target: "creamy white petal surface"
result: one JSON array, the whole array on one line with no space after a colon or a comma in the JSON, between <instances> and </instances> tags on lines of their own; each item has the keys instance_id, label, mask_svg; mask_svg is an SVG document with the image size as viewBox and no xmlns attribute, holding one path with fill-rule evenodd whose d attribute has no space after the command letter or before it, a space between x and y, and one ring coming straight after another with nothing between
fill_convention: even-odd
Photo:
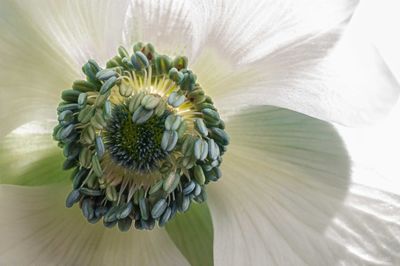
<instances>
[{"instance_id":1,"label":"creamy white petal surface","mask_svg":"<svg viewBox=\"0 0 400 266\"><path fill-rule=\"evenodd\" d=\"M69 189L67 185L55 185L40 187L25 187L6 185L0 185L0 208L4 214L0 222L0 233L2 237L0 244L0 264L5 265L130 265L178 265L189 265L170 239L165 231L156 229L150 232L141 232L134 230L128 233L121 233L116 228L109 230L100 225L91 225L81 215L78 208L66 209L64 205L65 196Z\"/></svg>"},{"instance_id":2,"label":"creamy white petal surface","mask_svg":"<svg viewBox=\"0 0 400 266\"><path fill-rule=\"evenodd\" d=\"M97 1L93 0L83 1L77 0L69 1L43 0L37 1L21 0L17 2L30 20L33 25L46 39L50 45L59 52L67 56L67 62L73 64L76 70L79 71L81 67L90 58L97 60L103 64L114 55L116 50L121 43L122 39L122 30L125 16L128 4L127 0L103 0Z\"/></svg>"},{"instance_id":3,"label":"creamy white petal surface","mask_svg":"<svg viewBox=\"0 0 400 266\"><path fill-rule=\"evenodd\" d=\"M399 86L381 58L367 42L357 36L357 27L351 23L347 25L358 1L255 1L221 2L211 1L201 1L203 10L198 16L208 22L203 27L207 38L206 51L200 58L194 68L196 72L200 69L199 79L218 101L218 105L228 116L247 106L262 105L272 105L287 108L325 120L351 125L365 123L376 120L386 114L397 100L400 90ZM209 56L212 49L214 58ZM204 70L211 72L203 74Z\"/></svg>"},{"instance_id":4,"label":"creamy white petal surface","mask_svg":"<svg viewBox=\"0 0 400 266\"><path fill-rule=\"evenodd\" d=\"M41 134L37 134L33 133L29 134L16 134L12 133L0 139L0 182L4 184L4 180L8 180L13 176L19 176L23 173L29 170L30 167L41 159L46 156L53 156L57 154L57 159L62 158L62 154L59 148L55 144L51 137L51 133ZM61 168L60 162L53 166L49 165L47 167Z\"/></svg>"},{"instance_id":5,"label":"creamy white petal surface","mask_svg":"<svg viewBox=\"0 0 400 266\"><path fill-rule=\"evenodd\" d=\"M259 105L272 105L287 108L325 120L337 122L349 125L355 125L374 121L388 113L398 98L400 88L397 82L375 49L361 39L354 37L355 33L349 29L348 34L332 49L331 45L335 43L336 35L332 33L325 33L318 36L311 36L281 49L256 62L240 67L234 67L215 50L207 53L199 59L194 67L203 85L214 97L220 110L227 116L233 115L245 107Z\"/></svg>"},{"instance_id":6,"label":"creamy white petal surface","mask_svg":"<svg viewBox=\"0 0 400 266\"><path fill-rule=\"evenodd\" d=\"M351 171L348 159L340 138L329 124L287 110L265 107L239 116L229 121L227 127L232 137L232 142L223 164L223 179L209 189L209 204L213 219L214 229L214 253L216 265L324 265L347 264L392 264L398 260L400 220L400 197L351 183Z\"/></svg>"},{"instance_id":7,"label":"creamy white petal surface","mask_svg":"<svg viewBox=\"0 0 400 266\"><path fill-rule=\"evenodd\" d=\"M78 74L64 59L65 54L61 54L54 50L31 26L24 13L20 11L14 2L5 0L0 2L0 78L2 81L0 85L0 96L1 100L0 109L0 136L3 136L19 125L37 119L54 118L54 111L59 100L60 91L71 84L72 78Z\"/></svg>"},{"instance_id":8,"label":"creamy white petal surface","mask_svg":"<svg viewBox=\"0 0 400 266\"><path fill-rule=\"evenodd\" d=\"M355 175L354 182L400 195L400 178L399 180L400 166L399 162L400 154L400 102L398 102L392 111L389 116L375 124L367 127L357 128L351 128L340 126L335 126L348 147L357 174Z\"/></svg>"},{"instance_id":9,"label":"creamy white petal surface","mask_svg":"<svg viewBox=\"0 0 400 266\"><path fill-rule=\"evenodd\" d=\"M204 41L205 46L215 45L229 58L236 64L243 64L248 63L295 43L302 42L307 38L311 39L324 33L331 32L338 34L350 19L359 0L339 0L335 1L325 0L283 0L279 1L269 0L260 1L256 0L243 1L239 0L228 0L224 1L216 0L199 0L193 2L193 10L197 17L196 30L207 37Z\"/></svg>"},{"instance_id":10,"label":"creamy white petal surface","mask_svg":"<svg viewBox=\"0 0 400 266\"><path fill-rule=\"evenodd\" d=\"M200 42L200 35L194 31L193 23L199 21L194 21L190 1L181 1L177 0L165 1L155 1L131 0L127 11L127 15L123 32L124 43L128 48L138 41L145 42L151 42L159 52L171 55L185 55L192 59L198 51Z\"/></svg>"},{"instance_id":11,"label":"creamy white petal surface","mask_svg":"<svg viewBox=\"0 0 400 266\"><path fill-rule=\"evenodd\" d=\"M400 55L399 51L400 43L400 35L396 33L400 24L400 17L398 16L399 4L398 0L387 0L383 2L373 1L362 1L356 11L353 18L353 23L356 24L358 29L375 45L393 73L396 77L400 81Z\"/></svg>"}]
</instances>

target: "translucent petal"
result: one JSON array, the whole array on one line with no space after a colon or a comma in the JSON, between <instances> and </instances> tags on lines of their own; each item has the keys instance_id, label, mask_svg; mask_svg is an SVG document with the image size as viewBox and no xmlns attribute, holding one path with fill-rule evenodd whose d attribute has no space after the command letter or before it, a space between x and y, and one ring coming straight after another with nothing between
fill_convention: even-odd
<instances>
[{"instance_id":1,"label":"translucent petal","mask_svg":"<svg viewBox=\"0 0 400 266\"><path fill-rule=\"evenodd\" d=\"M338 34L348 22L358 2L357 0L340 0L336 1L324 0L284 0L280 1L268 0L261 1L255 0L244 1L238 0L221 1L213 0L200 0L192 2L197 16L196 31L205 36L203 39L206 46L212 45L218 47L221 53L233 60L237 65L251 62L293 43L300 42L307 37L311 37L330 32Z\"/></svg>"},{"instance_id":2,"label":"translucent petal","mask_svg":"<svg viewBox=\"0 0 400 266\"><path fill-rule=\"evenodd\" d=\"M310 36L280 49L258 61L239 67L235 67L215 51L201 56L195 69L204 69L199 71L199 79L206 91L213 95L220 110L225 116L230 116L246 107L258 105L272 105L293 110L321 119L348 125L356 125L377 120L388 113L398 98L400 88L397 82L381 58L374 49L361 39L353 37L357 34L349 30L345 37L336 45L332 47L337 36L333 34L323 34L316 36ZM217 69L218 75L210 73Z\"/></svg>"},{"instance_id":3,"label":"translucent petal","mask_svg":"<svg viewBox=\"0 0 400 266\"><path fill-rule=\"evenodd\" d=\"M213 226L209 210L207 204L203 203L204 204L192 204L188 212L177 216L167 224L166 229L169 235L172 240L189 262L193 266L213 265Z\"/></svg>"},{"instance_id":4,"label":"translucent petal","mask_svg":"<svg viewBox=\"0 0 400 266\"><path fill-rule=\"evenodd\" d=\"M400 37L392 32L396 32L397 28L400 23L400 18L397 13L398 7L398 2L395 0L390 0L383 3L372 1L361 1L352 19L352 23L355 24L359 32L363 33L376 47L398 80L400 80L400 54L397 49L400 45Z\"/></svg>"},{"instance_id":5,"label":"translucent petal","mask_svg":"<svg viewBox=\"0 0 400 266\"><path fill-rule=\"evenodd\" d=\"M62 169L64 158L61 150L57 147L56 143L52 141L51 134L10 134L0 140L0 184L9 184L33 186L55 183L68 180L70 173Z\"/></svg>"},{"instance_id":6,"label":"translucent petal","mask_svg":"<svg viewBox=\"0 0 400 266\"><path fill-rule=\"evenodd\" d=\"M224 159L222 180L209 188L209 205L213 219L214 231L214 256L216 265L285 265L394 264L398 259L399 239L398 235L400 228L399 219L400 197L352 184L349 159L342 142L333 127L326 123L291 111L270 107L264 107L251 110L230 120L226 125L233 140Z\"/></svg>"},{"instance_id":7,"label":"translucent petal","mask_svg":"<svg viewBox=\"0 0 400 266\"><path fill-rule=\"evenodd\" d=\"M199 35L194 30L194 18L190 1L180 1L176 0L168 1L157 1L131 0L128 10L124 30L124 42L126 46L130 46L134 43L140 41L145 42L151 42L159 52L171 55L185 55L191 58L196 54L200 44Z\"/></svg>"},{"instance_id":8,"label":"translucent petal","mask_svg":"<svg viewBox=\"0 0 400 266\"><path fill-rule=\"evenodd\" d=\"M399 177L400 169L399 159L400 157L400 102L398 102L390 115L376 124L358 128L352 128L341 126L335 126L338 131L341 135L347 146L354 165L353 170L354 176L352 181L370 187L378 188L385 191L400 195Z\"/></svg>"},{"instance_id":9,"label":"translucent petal","mask_svg":"<svg viewBox=\"0 0 400 266\"><path fill-rule=\"evenodd\" d=\"M121 44L123 23L125 18L128 2L123 0L79 1L81 0L65 1L59 1L45 0L37 1L21 0L17 2L29 18L37 31L44 36L54 49L67 56L68 62L74 66L78 71L88 59L93 58L103 64L115 54L117 47Z\"/></svg>"},{"instance_id":10,"label":"translucent petal","mask_svg":"<svg viewBox=\"0 0 400 266\"><path fill-rule=\"evenodd\" d=\"M54 117L54 112L56 105L59 100L60 91L70 85L73 78L76 74L75 70L64 59L64 55L58 51L54 50L52 46L35 31L30 20L26 16L16 5L14 1L5 0L0 2L0 65L1 69L0 74L1 83L0 88L0 137L5 135L14 128L29 121Z\"/></svg>"},{"instance_id":11,"label":"translucent petal","mask_svg":"<svg viewBox=\"0 0 400 266\"><path fill-rule=\"evenodd\" d=\"M104 228L102 224L90 225L79 212L79 208L65 209L64 204L65 196L69 188L64 185L55 185L31 188L8 185L0 185L0 209L4 215L0 221L0 233L4 241L0 241L0 261L2 265L57 265L62 264L75 265L188 265L188 264L169 238L165 231L156 229L151 232L139 232L133 230L127 233L121 233L115 228L110 230Z\"/></svg>"}]
</instances>

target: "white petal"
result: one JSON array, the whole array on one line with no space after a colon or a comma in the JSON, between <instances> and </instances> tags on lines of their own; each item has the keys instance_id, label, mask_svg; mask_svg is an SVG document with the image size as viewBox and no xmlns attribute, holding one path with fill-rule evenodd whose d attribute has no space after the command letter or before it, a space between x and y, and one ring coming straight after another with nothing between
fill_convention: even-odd
<instances>
[{"instance_id":1,"label":"white petal","mask_svg":"<svg viewBox=\"0 0 400 266\"><path fill-rule=\"evenodd\" d=\"M387 113L396 101L400 91L399 85L377 52L360 38L352 38L357 34L352 31L348 31L344 38L332 48L337 36L333 34L323 34L319 36L307 38L276 51L260 60L249 65L234 69L225 62L220 69L221 73L212 80L206 76L205 90L210 92L216 99L217 105L222 112L229 116L243 108L256 105L272 105L291 109L321 119L349 125L361 124L377 120ZM211 60L203 60L201 67L207 69L214 69L206 66ZM208 74L203 74L199 76L200 83L202 77ZM217 59L218 63L224 59Z\"/></svg>"},{"instance_id":2,"label":"white petal","mask_svg":"<svg viewBox=\"0 0 400 266\"><path fill-rule=\"evenodd\" d=\"M47 41L58 51L68 56L69 63L71 63L79 70L88 59L93 58L103 64L115 54L118 47L121 43L122 37L122 28L126 13L128 2L124 0L108 0L94 1L96 0L82 1L78 0L68 1L42 0L40 1L18 0L20 6L32 21L33 25L39 32L45 36Z\"/></svg>"},{"instance_id":3,"label":"white petal","mask_svg":"<svg viewBox=\"0 0 400 266\"><path fill-rule=\"evenodd\" d=\"M65 209L64 200L69 186L61 185L29 188L16 186L0 185L0 209L3 215L0 221L0 233L2 237L0 244L0 264L5 265L132 265L187 265L186 261L173 244L164 230L157 229L151 232L140 232L133 230L127 233L119 233L116 228L111 230L105 229L102 224L90 225L79 212L79 208Z\"/></svg>"},{"instance_id":4,"label":"white petal","mask_svg":"<svg viewBox=\"0 0 400 266\"><path fill-rule=\"evenodd\" d=\"M194 32L192 10L189 2L176 0L168 1L159 1L131 0L125 25L124 32L124 44L128 47L137 42L141 41L145 43L148 42L152 43L157 51L171 55L185 55L192 59L199 47L198 35Z\"/></svg>"},{"instance_id":5,"label":"white petal","mask_svg":"<svg viewBox=\"0 0 400 266\"><path fill-rule=\"evenodd\" d=\"M227 125L233 141L227 153L224 157L222 180L210 186L209 193L209 206L213 217L214 233L214 253L216 265L317 265L392 264L398 260L399 238L400 198L352 184L349 160L342 142L333 127L326 123L306 116L282 109L264 107L231 119Z\"/></svg>"},{"instance_id":6,"label":"white petal","mask_svg":"<svg viewBox=\"0 0 400 266\"><path fill-rule=\"evenodd\" d=\"M0 174L0 183L8 183L13 180L14 177L20 177L22 174L30 171L30 167L34 166L37 162L45 157L58 158L55 160L58 160L56 165L48 165L49 168L59 168L61 171L61 167L63 160L62 151L57 146L55 142L53 141L50 133L44 134L20 134L15 130L14 132L0 139L0 167L2 170Z\"/></svg>"},{"instance_id":7,"label":"white petal","mask_svg":"<svg viewBox=\"0 0 400 266\"><path fill-rule=\"evenodd\" d=\"M400 54L398 48L400 45L400 38L398 34L392 34L396 32L400 23L400 18L397 12L399 5L398 0L388 0L384 2L370 1L361 1L352 19L352 23L356 25L358 30L364 34L377 48L397 79L400 80Z\"/></svg>"},{"instance_id":8,"label":"white petal","mask_svg":"<svg viewBox=\"0 0 400 266\"><path fill-rule=\"evenodd\" d=\"M357 167L352 171L357 171L353 181L366 186L378 188L385 191L400 195L400 182L399 178L400 168L399 160L400 156L400 101L392 111L390 115L386 117L377 124L359 128L350 128L342 126L335 126L341 135L348 149L353 162ZM377 175L381 178L376 178Z\"/></svg>"},{"instance_id":9,"label":"white petal","mask_svg":"<svg viewBox=\"0 0 400 266\"><path fill-rule=\"evenodd\" d=\"M56 105L59 100L60 90L70 86L71 81L76 73L69 64L67 64L62 55L54 50L32 27L31 23L12 1L1 1L0 6L0 77L1 81L0 88L0 136L3 136L16 127L31 120L54 117Z\"/></svg>"},{"instance_id":10,"label":"white petal","mask_svg":"<svg viewBox=\"0 0 400 266\"><path fill-rule=\"evenodd\" d=\"M325 0L285 0L281 1L267 0L262 1L254 0L243 1L239 0L220 1L212 0L204 1L200 0L193 3L193 9L197 11L199 21L196 25L198 32L207 36L204 45L216 45L221 53L232 59L236 63L248 63L274 51L280 49L288 44L301 41L306 37L315 36L327 31L339 32L341 27L346 25L352 14L358 2L357 0L339 0L335 1Z\"/></svg>"}]
</instances>

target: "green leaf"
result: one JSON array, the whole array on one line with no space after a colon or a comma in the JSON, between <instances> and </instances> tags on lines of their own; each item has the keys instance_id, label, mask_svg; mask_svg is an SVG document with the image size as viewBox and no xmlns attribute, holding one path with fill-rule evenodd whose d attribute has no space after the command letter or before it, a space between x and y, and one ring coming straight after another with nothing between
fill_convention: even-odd
<instances>
[{"instance_id":1,"label":"green leaf","mask_svg":"<svg viewBox=\"0 0 400 266\"><path fill-rule=\"evenodd\" d=\"M188 212L178 215L166 225L166 229L171 239L190 263L191 265L196 266L196 265L203 266L213 265L213 228L211 216L207 204L203 203L204 204L192 204Z\"/></svg>"}]
</instances>

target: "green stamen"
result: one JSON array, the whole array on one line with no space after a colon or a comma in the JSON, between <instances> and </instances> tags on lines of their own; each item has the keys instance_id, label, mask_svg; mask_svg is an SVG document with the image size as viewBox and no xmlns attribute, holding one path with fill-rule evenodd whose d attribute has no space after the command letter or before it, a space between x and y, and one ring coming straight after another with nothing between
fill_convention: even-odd
<instances>
[{"instance_id":1,"label":"green stamen","mask_svg":"<svg viewBox=\"0 0 400 266\"><path fill-rule=\"evenodd\" d=\"M210 97L206 95L197 81L197 77L188 67L188 59L184 55L173 58L157 53L151 44L136 43L131 53L121 46L118 50L118 55L111 59L103 70L95 61L89 60L82 68L87 80L78 80L73 83L72 88L63 92L61 96L62 100L57 109L59 124L55 127L53 136L63 150L66 159L63 169L75 168L72 175L73 189L66 199L66 206L71 207L78 202L84 216L91 224L103 220L103 225L109 228L117 225L121 231L128 231L134 223L136 229L153 229L156 223L162 227L178 213L188 211L192 202L202 203L206 200L206 185L211 181L216 181L221 177L220 164L229 141L224 124Z\"/></svg>"}]
</instances>

